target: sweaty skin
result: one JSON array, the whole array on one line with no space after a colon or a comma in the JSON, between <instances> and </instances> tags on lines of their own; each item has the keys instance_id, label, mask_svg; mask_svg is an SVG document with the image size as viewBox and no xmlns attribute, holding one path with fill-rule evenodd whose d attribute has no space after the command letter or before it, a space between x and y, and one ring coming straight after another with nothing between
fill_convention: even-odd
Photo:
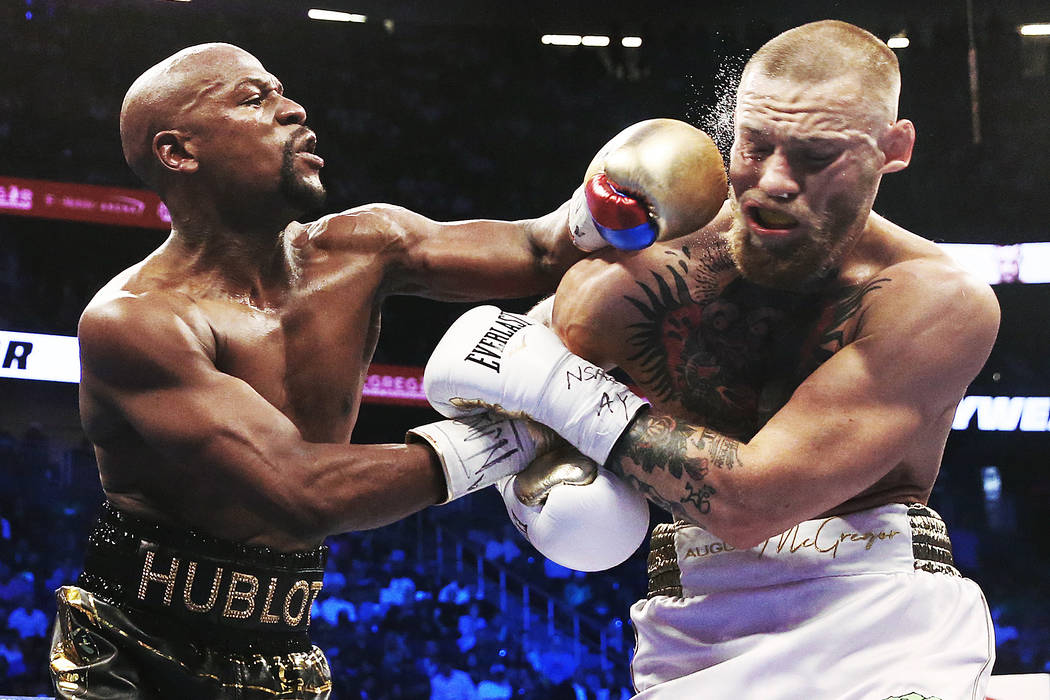
<instances>
[{"instance_id":1,"label":"sweaty skin","mask_svg":"<svg viewBox=\"0 0 1050 700\"><path fill-rule=\"evenodd\" d=\"M620 366L653 404L607 464L676 516L702 525L736 545L750 546L812 516L846 513L887 503L927 502L958 401L983 362L995 325L972 327L969 312L993 316L992 299L931 244L874 215L856 256L816 290L792 293L763 287L742 279L713 225L703 232L632 255L606 253L573 266L559 287L554 310L554 326L571 350L599 364Z\"/></svg>"},{"instance_id":2,"label":"sweaty skin","mask_svg":"<svg viewBox=\"0 0 1050 700\"><path fill-rule=\"evenodd\" d=\"M382 526L441 500L446 492L441 470L431 450L421 445L350 445L349 440L360 406L363 381L378 338L381 302L391 294L418 294L440 299L468 300L533 295L552 288L562 271L579 258L568 239L565 207L539 219L516 222L473 221L441 224L395 206L372 204L303 224L293 221L323 194L318 175L322 166L302 107L285 97L281 85L254 57L235 47L219 44L192 48L146 73L130 91L122 113L122 134L129 164L165 197L173 216L173 233L155 252L108 283L87 306L79 326L82 367L80 405L85 434L95 446L104 493L118 508L130 514L251 544L287 550L313 548L328 534Z\"/></svg>"},{"instance_id":3,"label":"sweaty skin","mask_svg":"<svg viewBox=\"0 0 1050 700\"><path fill-rule=\"evenodd\" d=\"M600 366L620 366L653 404L619 441L606 465L678 518L700 525L737 547L750 547L807 519L893 503L926 503L934 484L956 406L989 354L998 328L999 308L990 287L970 277L934 245L870 211L882 175L906 168L915 136L911 122L896 119L896 95L891 85L874 105L862 79L833 65L834 70L815 76L746 70L738 94L735 140L730 161L731 196L715 220L697 233L632 254L607 250L577 264L564 276L554 300L553 327L570 349Z\"/></svg>"}]
</instances>

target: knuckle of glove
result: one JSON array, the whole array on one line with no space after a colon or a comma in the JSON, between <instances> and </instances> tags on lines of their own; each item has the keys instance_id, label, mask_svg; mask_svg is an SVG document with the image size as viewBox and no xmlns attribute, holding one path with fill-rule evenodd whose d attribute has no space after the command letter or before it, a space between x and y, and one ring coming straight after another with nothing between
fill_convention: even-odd
<instances>
[{"instance_id":1,"label":"knuckle of glove","mask_svg":"<svg viewBox=\"0 0 1050 700\"><path fill-rule=\"evenodd\" d=\"M523 505L534 506L542 505L553 488L562 485L580 486L590 484L598 477L598 465L572 448L562 448L541 456L536 459L515 477L513 487L515 496Z\"/></svg>"},{"instance_id":2,"label":"knuckle of glove","mask_svg":"<svg viewBox=\"0 0 1050 700\"><path fill-rule=\"evenodd\" d=\"M650 221L647 207L640 201L641 197L627 191L620 183L611 181L606 173L598 173L590 179L586 194L588 206L595 219L604 226L622 229L635 227Z\"/></svg>"},{"instance_id":3,"label":"knuckle of glove","mask_svg":"<svg viewBox=\"0 0 1050 700\"><path fill-rule=\"evenodd\" d=\"M728 193L728 185L723 158L714 141L704 132L685 122L672 119L651 119L630 126L614 139L618 144L604 156L603 170L625 191L638 194L648 204L657 225L659 241L691 233L707 224L718 212Z\"/></svg>"},{"instance_id":4,"label":"knuckle of glove","mask_svg":"<svg viewBox=\"0 0 1050 700\"><path fill-rule=\"evenodd\" d=\"M619 191L618 185L610 182L605 173L601 172L590 178L586 192L587 202L595 227L606 241L618 249L627 250L638 250L649 246L658 238L659 228L657 220L652 217L647 206L641 201L630 194Z\"/></svg>"}]
</instances>

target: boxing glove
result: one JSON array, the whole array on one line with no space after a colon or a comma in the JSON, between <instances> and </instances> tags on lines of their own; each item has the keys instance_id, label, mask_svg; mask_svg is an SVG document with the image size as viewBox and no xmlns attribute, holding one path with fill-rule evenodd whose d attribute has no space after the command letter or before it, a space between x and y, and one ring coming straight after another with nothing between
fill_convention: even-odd
<instances>
[{"instance_id":1,"label":"boxing glove","mask_svg":"<svg viewBox=\"0 0 1050 700\"><path fill-rule=\"evenodd\" d=\"M444 420L410 429L406 435L406 442L426 442L438 457L445 476L447 492L445 503L495 483L501 478L518 473L538 456L563 443L553 431L533 422L480 412L459 420Z\"/></svg>"},{"instance_id":2,"label":"boxing glove","mask_svg":"<svg viewBox=\"0 0 1050 700\"><path fill-rule=\"evenodd\" d=\"M563 566L580 571L601 571L621 564L641 545L648 531L649 511L645 498L614 475L568 446L540 456L516 476L503 477L497 484L512 522L519 531L542 555Z\"/></svg>"},{"instance_id":3,"label":"boxing glove","mask_svg":"<svg viewBox=\"0 0 1050 700\"><path fill-rule=\"evenodd\" d=\"M701 228L715 216L728 194L727 178L721 152L706 133L682 121L663 118L643 121L628 127L603 146L587 168L583 182L570 199L569 226L573 241L581 250L592 251L610 244L622 250L641 250L656 241L682 236Z\"/></svg>"},{"instance_id":4,"label":"boxing glove","mask_svg":"<svg viewBox=\"0 0 1050 700\"><path fill-rule=\"evenodd\" d=\"M479 306L467 312L454 322L438 344L424 369L424 390L431 405L445 417L455 417L492 409L512 415L525 415L553 429L583 453L603 465L616 441L647 402L601 368L571 353L552 330L526 316L502 311L495 306Z\"/></svg>"}]
</instances>

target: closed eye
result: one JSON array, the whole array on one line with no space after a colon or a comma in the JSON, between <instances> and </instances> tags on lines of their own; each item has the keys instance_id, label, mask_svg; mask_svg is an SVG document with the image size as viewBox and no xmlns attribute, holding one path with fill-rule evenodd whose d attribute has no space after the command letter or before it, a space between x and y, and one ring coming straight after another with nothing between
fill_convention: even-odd
<instances>
[{"instance_id":1,"label":"closed eye","mask_svg":"<svg viewBox=\"0 0 1050 700\"><path fill-rule=\"evenodd\" d=\"M803 154L804 161L809 168L824 168L837 160L839 156L839 152L812 152Z\"/></svg>"},{"instance_id":2,"label":"closed eye","mask_svg":"<svg viewBox=\"0 0 1050 700\"><path fill-rule=\"evenodd\" d=\"M829 163L836 158L836 154L807 154L805 157L806 161L812 164L824 164Z\"/></svg>"},{"instance_id":3,"label":"closed eye","mask_svg":"<svg viewBox=\"0 0 1050 700\"><path fill-rule=\"evenodd\" d=\"M755 145L744 145L741 149L741 154L746 158L754 160L760 160L770 155L774 151L771 147Z\"/></svg>"}]
</instances>

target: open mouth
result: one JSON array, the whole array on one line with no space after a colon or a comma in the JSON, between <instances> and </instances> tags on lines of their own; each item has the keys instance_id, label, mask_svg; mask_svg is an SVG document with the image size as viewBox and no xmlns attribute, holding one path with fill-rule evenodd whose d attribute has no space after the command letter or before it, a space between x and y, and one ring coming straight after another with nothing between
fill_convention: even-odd
<instances>
[{"instance_id":1,"label":"open mouth","mask_svg":"<svg viewBox=\"0 0 1050 700\"><path fill-rule=\"evenodd\" d=\"M315 153L317 139L315 134L309 134L295 153L316 168L322 168L324 165L324 160Z\"/></svg>"},{"instance_id":2,"label":"open mouth","mask_svg":"<svg viewBox=\"0 0 1050 700\"><path fill-rule=\"evenodd\" d=\"M746 214L756 233L770 235L783 235L791 232L799 225L799 221L794 217L783 212L755 205L746 208Z\"/></svg>"}]
</instances>

